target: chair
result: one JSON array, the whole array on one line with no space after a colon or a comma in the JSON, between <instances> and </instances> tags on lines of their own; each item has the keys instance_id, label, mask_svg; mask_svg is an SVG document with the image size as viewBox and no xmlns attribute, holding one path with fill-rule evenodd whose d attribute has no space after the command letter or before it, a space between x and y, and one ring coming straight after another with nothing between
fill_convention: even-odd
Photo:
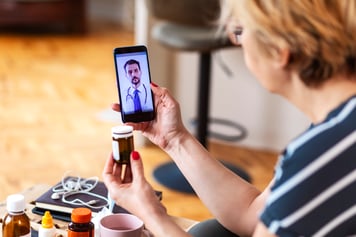
<instances>
[{"instance_id":1,"label":"chair","mask_svg":"<svg viewBox=\"0 0 356 237\"><path fill-rule=\"evenodd\" d=\"M147 0L147 6L151 15L160 21L152 27L152 37L163 45L170 48L183 51L199 52L199 80L197 124L197 130L196 135L201 144L206 147L208 135L215 135L219 137L230 139L222 134L213 133L208 131L208 126L209 122L231 125L235 128L239 130L239 135L232 138L238 140L246 137L246 131L242 126L222 119L209 119L209 107L211 76L211 67L212 55L215 51L232 46L229 39L223 32L219 32L217 24L212 24L218 19L220 12L220 0ZM179 170L173 162L170 162L161 166L154 170L154 176L157 181L170 188L187 193L192 193L194 192ZM237 167L227 163L223 162L226 166L246 180L250 181L249 175L244 171Z\"/></svg>"}]
</instances>

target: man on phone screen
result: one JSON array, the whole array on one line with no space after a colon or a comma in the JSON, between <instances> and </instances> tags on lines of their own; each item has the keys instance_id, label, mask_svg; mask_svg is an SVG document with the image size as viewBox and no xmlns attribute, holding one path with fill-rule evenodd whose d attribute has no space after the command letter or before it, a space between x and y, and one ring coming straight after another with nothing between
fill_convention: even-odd
<instances>
[{"instance_id":1,"label":"man on phone screen","mask_svg":"<svg viewBox=\"0 0 356 237\"><path fill-rule=\"evenodd\" d=\"M131 59L124 64L125 75L132 85L127 88L126 93L124 100L126 103L127 113L133 113L144 112L151 109L152 105L149 104L148 93L146 86L141 80L141 76L142 74L140 64L137 60Z\"/></svg>"}]
</instances>

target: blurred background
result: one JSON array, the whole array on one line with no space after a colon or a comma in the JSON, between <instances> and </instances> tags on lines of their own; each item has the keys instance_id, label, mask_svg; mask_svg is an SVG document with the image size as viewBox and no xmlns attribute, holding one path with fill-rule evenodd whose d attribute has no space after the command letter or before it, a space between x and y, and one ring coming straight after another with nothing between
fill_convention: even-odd
<instances>
[{"instance_id":1,"label":"blurred background","mask_svg":"<svg viewBox=\"0 0 356 237\"><path fill-rule=\"evenodd\" d=\"M197 113L198 69L198 54L194 52L187 52L172 50L162 45L151 37L151 29L159 20L149 13L144 0L0 0L0 7L0 200L4 200L8 195L22 190L38 183L56 184L66 172L84 177L100 176L103 164L111 149L110 127L121 123L119 114L111 111L110 106L117 98L112 51L115 47L136 44L146 44L149 51L152 79L156 84L169 88L181 105L183 120L187 127L194 133L195 128L192 122ZM307 126L308 122L302 114L282 99L265 91L244 66L242 48L229 48L221 50L213 55L212 68L212 86L210 102L210 115L238 122L247 130L247 135L242 141L230 142L210 139L209 150L217 157L229 160L246 169L253 177L253 182L261 189L267 184L273 173L273 169L277 154L291 139ZM156 189L163 190L163 200L172 214L199 220L209 218L210 214L195 196L179 193L168 189L155 182L151 174L153 169L159 164L170 160L168 156L137 133L135 143L145 160L147 176ZM227 126L210 128L227 133L231 132ZM235 99L227 101L226 94ZM226 73L226 67L231 73Z\"/></svg>"}]
</instances>

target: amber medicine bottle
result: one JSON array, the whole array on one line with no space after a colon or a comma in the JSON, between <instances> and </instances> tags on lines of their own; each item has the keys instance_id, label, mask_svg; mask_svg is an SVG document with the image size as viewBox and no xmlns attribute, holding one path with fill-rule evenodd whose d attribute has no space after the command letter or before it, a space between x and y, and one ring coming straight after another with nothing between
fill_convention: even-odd
<instances>
[{"instance_id":1,"label":"amber medicine bottle","mask_svg":"<svg viewBox=\"0 0 356 237\"><path fill-rule=\"evenodd\" d=\"M117 163L122 164L129 164L130 162L130 157L131 153L134 149L134 145L133 128L132 126L121 125L119 126L112 127L112 146L113 156Z\"/></svg>"},{"instance_id":2,"label":"amber medicine bottle","mask_svg":"<svg viewBox=\"0 0 356 237\"><path fill-rule=\"evenodd\" d=\"M6 204L7 213L3 219L2 232L2 237L31 237L31 230L29 217L26 215L25 210L26 203L23 195L19 194L14 194L7 197Z\"/></svg>"},{"instance_id":3,"label":"amber medicine bottle","mask_svg":"<svg viewBox=\"0 0 356 237\"><path fill-rule=\"evenodd\" d=\"M94 237L95 230L94 225L91 221L92 213L90 209L81 207L81 208L74 208L71 214L71 221L68 225L68 237Z\"/></svg>"}]
</instances>

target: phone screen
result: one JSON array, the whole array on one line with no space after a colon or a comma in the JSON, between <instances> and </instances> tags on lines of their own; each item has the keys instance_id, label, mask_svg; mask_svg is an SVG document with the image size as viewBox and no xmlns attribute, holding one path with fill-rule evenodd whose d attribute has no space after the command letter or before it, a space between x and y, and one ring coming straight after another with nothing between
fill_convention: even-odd
<instances>
[{"instance_id":1,"label":"phone screen","mask_svg":"<svg viewBox=\"0 0 356 237\"><path fill-rule=\"evenodd\" d=\"M150 86L151 82L147 48L141 45L139 46L120 47L114 49L114 58L116 73L116 78L121 109L121 114L123 122L136 122L149 121L154 119L155 110L154 108L153 95Z\"/></svg>"}]
</instances>

